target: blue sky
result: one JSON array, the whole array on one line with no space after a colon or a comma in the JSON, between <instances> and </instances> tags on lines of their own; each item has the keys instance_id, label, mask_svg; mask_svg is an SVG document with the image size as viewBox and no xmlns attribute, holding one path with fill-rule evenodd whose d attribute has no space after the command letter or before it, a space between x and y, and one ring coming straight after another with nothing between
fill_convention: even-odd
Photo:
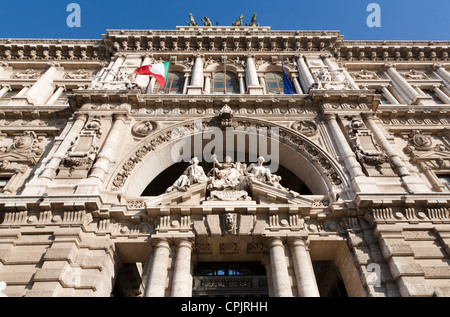
<instances>
[{"instance_id":1,"label":"blue sky","mask_svg":"<svg viewBox=\"0 0 450 317\"><path fill-rule=\"evenodd\" d=\"M257 21L264 26L271 26L273 30L339 30L346 40L450 40L450 0L276 0L242 0L204 1L172 0L160 1L138 0L21 0L9 1L3 0L0 7L3 14L0 20L0 38L67 38L100 39L107 29L172 29L188 20L188 13L192 13L200 26L203 15L209 17L213 24L228 25L235 21L240 14L244 14L244 22L249 22L253 13L257 13ZM81 6L81 28L69 28L66 23L67 16L71 13L66 11L67 5L74 2ZM374 2L381 6L381 28L369 28L365 22L370 12L366 11L368 5Z\"/></svg>"}]
</instances>

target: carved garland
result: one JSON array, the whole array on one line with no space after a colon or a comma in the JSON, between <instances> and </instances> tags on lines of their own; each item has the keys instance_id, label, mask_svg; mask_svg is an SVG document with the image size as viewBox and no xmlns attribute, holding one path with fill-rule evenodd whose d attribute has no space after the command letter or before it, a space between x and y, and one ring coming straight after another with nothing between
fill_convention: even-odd
<instances>
[{"instance_id":1,"label":"carved garland","mask_svg":"<svg viewBox=\"0 0 450 317\"><path fill-rule=\"evenodd\" d=\"M275 127L279 128L279 138L280 142L285 144L296 150L297 152L301 153L321 170L322 174L326 176L331 185L338 189L345 186L344 178L336 164L322 151L312 142L301 135L289 129L283 127L279 127L264 121L234 118L233 127L241 127L245 129L250 127L258 129L267 129L267 136L276 135L276 130L270 129ZM176 136L172 135L173 127L153 136L148 142L137 149L132 156L125 161L120 168L120 170L114 179L112 190L117 191L124 186L128 178L137 164L141 162L149 153L154 151L163 144L173 141L182 136ZM191 134L199 132L211 127L221 127L221 119L216 117L203 120L201 126L194 124L194 122L186 123L179 128L186 129Z\"/></svg>"}]
</instances>

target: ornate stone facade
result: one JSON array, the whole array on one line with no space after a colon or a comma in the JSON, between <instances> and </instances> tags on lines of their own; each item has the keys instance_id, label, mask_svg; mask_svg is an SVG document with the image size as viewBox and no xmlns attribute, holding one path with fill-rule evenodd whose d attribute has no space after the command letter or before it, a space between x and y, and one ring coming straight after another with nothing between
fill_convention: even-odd
<instances>
[{"instance_id":1,"label":"ornate stone facade","mask_svg":"<svg viewBox=\"0 0 450 317\"><path fill-rule=\"evenodd\" d=\"M213 26L205 16L201 27L192 19L174 30L109 30L102 40L24 40L0 39L0 276L1 291L9 297L64 296L186 296L247 295L283 297L350 296L450 296L450 116L450 42L408 42L344 41L338 31L278 31L259 25L254 17L250 26L244 26L240 18L230 27ZM133 74L139 66L170 60L169 84L163 90L152 77ZM278 80L283 64L294 88L294 94L285 95ZM246 139L242 147L237 142L219 152L233 137Z\"/></svg>"}]
</instances>

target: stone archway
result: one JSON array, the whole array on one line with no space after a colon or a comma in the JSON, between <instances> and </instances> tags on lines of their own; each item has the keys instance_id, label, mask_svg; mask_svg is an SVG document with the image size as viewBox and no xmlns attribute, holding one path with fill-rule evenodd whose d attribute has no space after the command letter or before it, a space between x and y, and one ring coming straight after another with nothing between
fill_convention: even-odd
<instances>
[{"instance_id":1,"label":"stone archway","mask_svg":"<svg viewBox=\"0 0 450 317\"><path fill-rule=\"evenodd\" d=\"M150 182L163 171L176 163L172 158L172 150L183 137L200 138L207 128L223 128L230 127L247 129L252 128L257 130L266 129L268 137L273 145L279 149L279 164L288 169L306 184L315 195L327 195L338 192L348 186L348 180L337 161L319 146L300 133L267 121L238 117L224 121L221 117L210 117L196 120L192 119L157 132L146 138L132 150L130 155L122 161L108 184L108 188L116 192L120 192L126 196L133 197L139 196ZM192 152L183 159L187 159L201 154L202 148L193 146ZM189 133L181 136L176 134L177 129L183 129Z\"/></svg>"}]
</instances>

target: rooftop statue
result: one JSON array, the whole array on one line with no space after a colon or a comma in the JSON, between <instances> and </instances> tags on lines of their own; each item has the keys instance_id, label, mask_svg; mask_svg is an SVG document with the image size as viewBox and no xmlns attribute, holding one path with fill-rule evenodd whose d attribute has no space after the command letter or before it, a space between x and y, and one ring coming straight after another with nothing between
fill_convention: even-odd
<instances>
[{"instance_id":1,"label":"rooftop statue","mask_svg":"<svg viewBox=\"0 0 450 317\"><path fill-rule=\"evenodd\" d=\"M196 23L192 14L193 13L189 13L189 18L190 22L185 21L186 24L190 26L197 26L197 23Z\"/></svg>"},{"instance_id":2,"label":"rooftop statue","mask_svg":"<svg viewBox=\"0 0 450 317\"><path fill-rule=\"evenodd\" d=\"M241 14L237 20L231 25L236 26L242 26L243 24L243 17L245 17Z\"/></svg>"},{"instance_id":3,"label":"rooftop statue","mask_svg":"<svg viewBox=\"0 0 450 317\"><path fill-rule=\"evenodd\" d=\"M255 12L253 15L250 23L249 26L259 26L259 24L257 20L256 19L257 14Z\"/></svg>"},{"instance_id":4,"label":"rooftop statue","mask_svg":"<svg viewBox=\"0 0 450 317\"><path fill-rule=\"evenodd\" d=\"M212 26L212 24L209 18L205 16L204 17L204 18L200 20L203 22L204 26Z\"/></svg>"}]
</instances>

